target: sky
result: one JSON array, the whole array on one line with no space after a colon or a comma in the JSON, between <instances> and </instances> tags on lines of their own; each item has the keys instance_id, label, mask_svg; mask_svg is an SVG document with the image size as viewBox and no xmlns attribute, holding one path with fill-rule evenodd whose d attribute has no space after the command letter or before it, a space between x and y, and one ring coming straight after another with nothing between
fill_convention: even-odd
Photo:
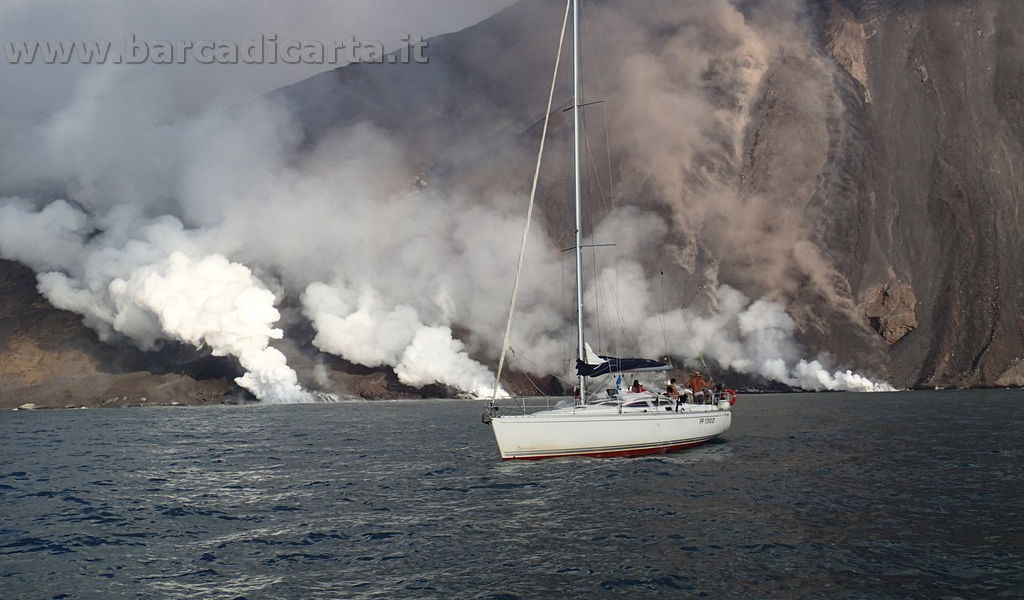
<instances>
[{"instance_id":1,"label":"sky","mask_svg":"<svg viewBox=\"0 0 1024 600\"><path fill-rule=\"evenodd\" d=\"M114 50L122 47L125 36L132 33L142 40L230 40L242 42L259 33L276 34L282 39L327 41L352 36L359 40L380 40L389 48L397 47L401 34L432 36L465 28L512 4L513 0L301 0L286 3L275 0L77 0L0 0L0 41L112 41ZM8 124L39 121L64 105L83 77L98 70L114 68L138 82L167 94L173 104L186 112L215 104L230 104L306 78L332 67L313 65L125 65L118 66L46 65L10 65L0 60L0 118Z\"/></svg>"}]
</instances>

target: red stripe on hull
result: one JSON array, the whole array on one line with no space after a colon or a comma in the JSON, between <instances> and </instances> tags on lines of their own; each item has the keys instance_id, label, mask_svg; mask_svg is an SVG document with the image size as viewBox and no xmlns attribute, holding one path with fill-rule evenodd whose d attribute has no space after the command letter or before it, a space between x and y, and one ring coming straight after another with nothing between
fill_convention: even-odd
<instances>
[{"instance_id":1,"label":"red stripe on hull","mask_svg":"<svg viewBox=\"0 0 1024 600\"><path fill-rule=\"evenodd\" d=\"M536 456L525 456L503 457L502 460L539 460L555 458L570 457L608 458L625 457L633 457L657 454L663 454L674 451L698 446L709 442L712 438L709 439L668 446L639 449L635 449L615 451L603 451L583 453L560 454Z\"/></svg>"}]
</instances>

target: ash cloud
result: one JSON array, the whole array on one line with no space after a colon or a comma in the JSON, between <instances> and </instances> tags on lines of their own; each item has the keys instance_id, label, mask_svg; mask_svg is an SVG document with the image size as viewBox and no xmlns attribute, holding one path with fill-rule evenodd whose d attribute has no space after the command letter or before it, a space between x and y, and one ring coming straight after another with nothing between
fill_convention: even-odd
<instances>
[{"instance_id":1,"label":"ash cloud","mask_svg":"<svg viewBox=\"0 0 1024 600\"><path fill-rule=\"evenodd\" d=\"M168 340L210 347L214 354L234 356L246 373L237 383L266 401L293 402L310 398L273 342L283 336L279 323L283 304L296 304L315 330L314 347L361 365L392 368L401 381L415 387L440 382L469 394L488 394L494 376L486 364L497 356L523 217L522 177L509 173L486 187L427 173L392 134L365 122L331 131L311 146L292 113L265 99L184 117L148 84L137 90L129 77L105 71L84 80L69 105L0 150L0 226L0 256L24 262L39 273L39 290L56 306L80 313L87 324L113 343L124 337L146 350ZM628 77L618 94L625 109L612 128L627 131L622 151L627 167L653 184L655 203L611 210L598 225L593 241L616 241L589 287L588 306L610 306L593 320L612 320L606 350L708 357L725 367L808 389L884 389L884 385L817 360L804 360L794 336L798 326L784 309L794 270L828 283L828 262L800 249L807 236L800 220L746 245L717 245L718 222L758 231L749 214L788 213L733 180L759 86L785 35L778 23L761 23L724 0L696 5L664 4L648 15L595 12L591 26L613 28L637 49L609 72ZM562 373L574 321L561 284L564 266L558 238L540 218L534 226L511 346L529 355L532 370ZM705 307L688 307L684 297L659 305L647 256L674 246L677 263L696 273L698 252L718 255L726 266L759 257L737 273L752 277L766 296L756 301L712 276ZM511 149L506 164L521 162Z\"/></svg>"},{"instance_id":2,"label":"ash cloud","mask_svg":"<svg viewBox=\"0 0 1024 600\"><path fill-rule=\"evenodd\" d=\"M853 308L834 268L813 241L813 203L828 158L828 119L838 103L832 84L834 65L820 53L809 27L808 5L801 1L737 2L721 1L686 3L646 2L643 9L618 10L607 4L593 16L593 27L609 33L600 43L625 51L607 54L603 80L614 82L594 93L610 98L616 109L608 114L617 137L613 148L623 165L623 179L643 182L628 190L668 209L672 219L675 264L693 275L693 282L712 290L717 284L721 265L733 280L742 280L752 289L776 292L784 303L809 293L822 297L833 308L852 316Z\"/></svg>"}]
</instances>

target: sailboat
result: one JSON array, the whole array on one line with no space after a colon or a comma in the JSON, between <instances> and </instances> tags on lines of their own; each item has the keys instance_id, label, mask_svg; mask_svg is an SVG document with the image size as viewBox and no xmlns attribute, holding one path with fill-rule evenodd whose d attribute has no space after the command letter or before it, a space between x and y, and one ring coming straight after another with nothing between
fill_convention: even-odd
<instances>
[{"instance_id":1,"label":"sailboat","mask_svg":"<svg viewBox=\"0 0 1024 600\"><path fill-rule=\"evenodd\" d=\"M584 316L583 255L580 149L580 113L581 107L579 0L568 0L546 114L549 118L570 7L572 11L573 33L574 193L577 344L576 372L579 383L573 401L564 401L553 408L530 413L519 414L506 414L496 402L514 309L548 123L545 119L530 203L502 351L495 383L495 393L482 419L492 427L502 460L526 460L574 456L603 457L636 456L663 453L702 444L719 436L731 426L731 407L736 395L713 390L667 387L665 393L643 389L636 385L626 392L617 388L604 390L604 395L589 393L588 384L591 379L616 375L621 382L621 376L673 370L671 363L657 360L596 355L586 343Z\"/></svg>"}]
</instances>

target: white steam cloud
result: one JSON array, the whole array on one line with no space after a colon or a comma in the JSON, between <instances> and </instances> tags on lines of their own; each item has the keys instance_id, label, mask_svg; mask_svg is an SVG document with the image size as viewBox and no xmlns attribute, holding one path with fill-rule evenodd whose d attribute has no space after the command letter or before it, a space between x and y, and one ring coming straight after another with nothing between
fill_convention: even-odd
<instances>
[{"instance_id":1,"label":"white steam cloud","mask_svg":"<svg viewBox=\"0 0 1024 600\"><path fill-rule=\"evenodd\" d=\"M163 264L135 271L128 280L114 280L109 286L117 306L137 306L149 310L158 317L163 332L170 337L199 347L210 345L214 356L236 356L246 372L235 381L260 399L290 403L308 401L310 396L298 386L296 373L287 366L284 354L268 345L270 340L283 338L283 332L273 326L281 317L274 305L274 295L255 278L247 267L231 262L219 255L211 255L194 262L180 252L173 252Z\"/></svg>"},{"instance_id":2,"label":"white steam cloud","mask_svg":"<svg viewBox=\"0 0 1024 600\"><path fill-rule=\"evenodd\" d=\"M213 354L235 356L246 373L238 383L266 401L291 402L308 399L282 354L269 343L282 337L274 290L301 301L303 312L317 331L316 347L366 366L393 368L400 381L416 388L439 382L471 395L489 394L494 374L473 356L489 357L500 342L490 334L499 327L510 275L504 252L515 248L521 223L515 197L502 195L492 207L464 194L422 190L397 146L371 127L358 127L332 136L298 162L300 138L289 114L271 103L256 102L229 115L216 113L172 128L153 125L158 119L143 112L123 111L127 124L92 117L110 94L124 101L112 78L91 82L72 107L51 119L37 153L57 152L41 179L56 175L75 191L76 203L0 199L0 256L27 264L39 273L39 289L56 307L77 312L104 339L126 336L142 349L153 349L164 339L211 347ZM553 301L559 292L543 284L556 266L538 269L525 286L534 292L522 311L524 326L516 335L520 343L552 351L564 322ZM126 130L134 127L178 153L150 161L142 178L130 166L145 158L125 148ZM63 154L72 140L103 146L105 152L74 151L74 162ZM539 243L531 256L558 255ZM467 340L454 337L455 328L467 333ZM168 204L169 190L178 190Z\"/></svg>"},{"instance_id":3,"label":"white steam cloud","mask_svg":"<svg viewBox=\"0 0 1024 600\"><path fill-rule=\"evenodd\" d=\"M180 222L170 217L153 220L138 229L138 235L118 246L110 231L93 236L89 216L66 202L57 200L37 212L28 201L0 198L0 256L18 260L38 270L39 291L56 307L82 314L86 322L108 341L115 332L131 339L142 349L153 349L162 338L188 343L198 348L209 347L214 356L235 356L246 373L235 381L263 401L291 403L311 400L298 384L296 373L287 366L283 353L269 346L270 340L283 338L283 332L273 326L280 318L274 295L245 267L215 253L192 260L185 252L195 253L199 240L185 232Z\"/></svg>"},{"instance_id":4,"label":"white steam cloud","mask_svg":"<svg viewBox=\"0 0 1024 600\"><path fill-rule=\"evenodd\" d=\"M422 323L416 310L406 304L387 309L373 289L366 287L353 303L342 285L331 286L318 282L309 285L302 297L304 312L318 332L312 343L320 350L343 357L353 362L370 367L392 366L400 381L416 388L435 383L446 384L481 398L493 391L493 374L484 366L467 355L464 344L453 337L452 330L446 326L427 326Z\"/></svg>"}]
</instances>

